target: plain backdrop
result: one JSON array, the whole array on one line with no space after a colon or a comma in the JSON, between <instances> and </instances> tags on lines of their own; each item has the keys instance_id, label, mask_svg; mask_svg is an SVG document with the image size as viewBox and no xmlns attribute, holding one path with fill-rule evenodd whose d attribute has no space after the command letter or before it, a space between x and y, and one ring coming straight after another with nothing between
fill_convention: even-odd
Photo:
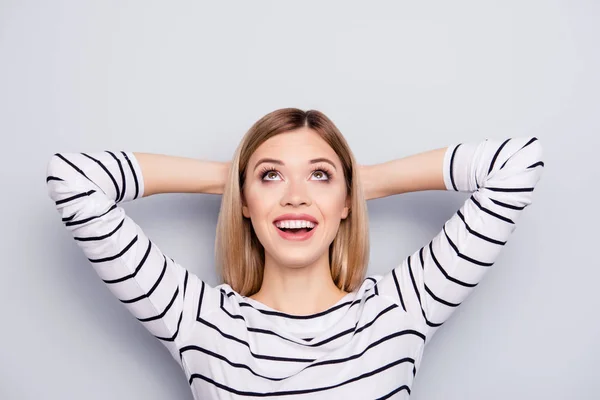
<instances>
[{"instance_id":1,"label":"plain backdrop","mask_svg":"<svg viewBox=\"0 0 600 400\"><path fill-rule=\"evenodd\" d=\"M546 170L534 194L534 204L525 210L515 232L490 273L429 344L412 392L414 400L525 399L598 399L600 395L599 259L598 160L600 117L600 3L593 1L225 1L86 1L0 0L0 131L1 135L0 322L0 399L192 399L185 376L164 348L111 296L64 227L45 189L45 165L54 152L118 150L153 152L217 160L229 160L246 129L266 113L285 106L321 110L332 119L347 138L360 164L376 163L459 142L526 135L538 136L544 146ZM164 251L211 284L220 283L214 270L213 247L220 196L170 193L129 202L124 207ZM431 239L468 196L463 193L429 191L369 201L371 252L369 273L384 273Z\"/></svg>"}]
</instances>

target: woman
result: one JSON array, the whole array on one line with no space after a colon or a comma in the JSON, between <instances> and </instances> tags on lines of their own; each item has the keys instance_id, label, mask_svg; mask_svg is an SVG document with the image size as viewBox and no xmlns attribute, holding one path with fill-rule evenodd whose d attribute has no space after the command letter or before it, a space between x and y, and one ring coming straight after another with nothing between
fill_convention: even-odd
<instances>
[{"instance_id":1,"label":"woman","mask_svg":"<svg viewBox=\"0 0 600 400\"><path fill-rule=\"evenodd\" d=\"M66 153L54 155L48 164L47 187L64 223L110 290L169 351L184 370L196 399L254 397L343 399L408 398L426 343L477 284L499 255L523 209L532 202L532 193L543 172L542 148L535 136L457 144L377 165L359 167L341 133L322 112L289 108L273 111L255 123L243 138L230 164L155 154L124 152ZM216 258L224 283L213 288L162 252L126 214L119 203L154 194L171 192L223 194L217 229ZM364 277L368 259L368 230L365 200L418 190L453 190L473 193L431 241L383 276Z\"/></svg>"}]
</instances>

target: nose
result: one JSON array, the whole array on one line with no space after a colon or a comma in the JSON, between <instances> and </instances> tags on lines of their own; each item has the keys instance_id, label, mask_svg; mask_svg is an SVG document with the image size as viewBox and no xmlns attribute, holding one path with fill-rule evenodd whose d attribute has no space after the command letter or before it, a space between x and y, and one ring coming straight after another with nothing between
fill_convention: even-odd
<instances>
[{"instance_id":1,"label":"nose","mask_svg":"<svg viewBox=\"0 0 600 400\"><path fill-rule=\"evenodd\" d=\"M309 195L307 191L306 183L301 180L290 179L287 183L285 190L280 203L284 207L290 205L294 207L298 207L302 205L310 206L311 202Z\"/></svg>"}]
</instances>

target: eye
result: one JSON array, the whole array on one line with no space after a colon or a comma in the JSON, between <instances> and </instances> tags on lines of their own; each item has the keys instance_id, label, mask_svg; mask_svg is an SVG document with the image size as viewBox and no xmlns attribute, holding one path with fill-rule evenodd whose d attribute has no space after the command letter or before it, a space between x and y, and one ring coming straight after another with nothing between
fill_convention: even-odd
<instances>
[{"instance_id":1,"label":"eye","mask_svg":"<svg viewBox=\"0 0 600 400\"><path fill-rule=\"evenodd\" d=\"M312 171L312 175L316 177L318 181L326 181L326 182L330 180L332 176L332 172L326 167L322 165L317 165Z\"/></svg>"},{"instance_id":2,"label":"eye","mask_svg":"<svg viewBox=\"0 0 600 400\"><path fill-rule=\"evenodd\" d=\"M329 173L321 169L317 169L315 170L314 170L312 175L318 179L316 180L329 180L330 176Z\"/></svg>"},{"instance_id":3,"label":"eye","mask_svg":"<svg viewBox=\"0 0 600 400\"><path fill-rule=\"evenodd\" d=\"M271 181L275 180L279 175L278 172L275 168L271 167L268 167L262 170L260 175L262 180Z\"/></svg>"}]
</instances>

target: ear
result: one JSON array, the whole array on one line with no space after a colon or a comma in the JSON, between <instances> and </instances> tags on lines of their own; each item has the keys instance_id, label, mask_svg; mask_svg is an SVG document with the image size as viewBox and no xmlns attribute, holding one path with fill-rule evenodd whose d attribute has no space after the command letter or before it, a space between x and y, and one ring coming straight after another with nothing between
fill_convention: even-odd
<instances>
[{"instance_id":1,"label":"ear","mask_svg":"<svg viewBox=\"0 0 600 400\"><path fill-rule=\"evenodd\" d=\"M250 214L249 209L245 200L243 193L241 194L242 206L242 213L245 218L250 218Z\"/></svg>"},{"instance_id":2,"label":"ear","mask_svg":"<svg viewBox=\"0 0 600 400\"><path fill-rule=\"evenodd\" d=\"M347 196L346 199L345 203L345 207L343 208L342 213L341 219L345 219L348 217L350 209L351 201L350 196Z\"/></svg>"}]
</instances>

